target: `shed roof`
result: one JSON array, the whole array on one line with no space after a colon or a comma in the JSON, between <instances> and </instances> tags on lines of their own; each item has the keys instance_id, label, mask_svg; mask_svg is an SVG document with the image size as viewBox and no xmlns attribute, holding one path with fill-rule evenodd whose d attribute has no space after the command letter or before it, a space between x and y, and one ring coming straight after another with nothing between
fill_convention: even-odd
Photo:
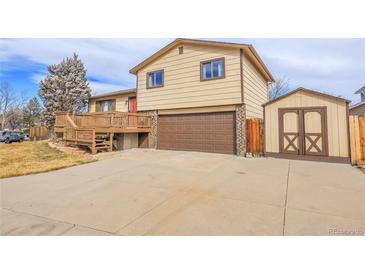
<instances>
[{"instance_id":1,"label":"shed roof","mask_svg":"<svg viewBox=\"0 0 365 274\"><path fill-rule=\"evenodd\" d=\"M224 42L211 41L194 39L190 39L178 38L155 53L131 69L129 73L136 74L140 70L164 54L168 51L181 44L201 45L221 47L226 47L233 48L242 49L246 50L252 54L253 58L255 58L260 66L259 70L262 75L270 82L274 82L275 81L273 77L262 60L257 53L253 46L249 44L245 44Z\"/></svg>"},{"instance_id":2,"label":"shed roof","mask_svg":"<svg viewBox=\"0 0 365 274\"><path fill-rule=\"evenodd\" d=\"M313 94L329 98L337 100L344 100L348 105L351 101L348 100L340 97L331 95L321 92L308 89L301 87L298 88L286 94L268 102L262 105L262 106L266 106L280 100L289 96L295 93L302 91L312 94Z\"/></svg>"},{"instance_id":3,"label":"shed roof","mask_svg":"<svg viewBox=\"0 0 365 274\"><path fill-rule=\"evenodd\" d=\"M96 99L106 97L116 96L119 95L131 93L136 93L136 89L134 88L135 89L130 89L122 90L111 92L101 94L89 97L91 98L89 99Z\"/></svg>"}]
</instances>

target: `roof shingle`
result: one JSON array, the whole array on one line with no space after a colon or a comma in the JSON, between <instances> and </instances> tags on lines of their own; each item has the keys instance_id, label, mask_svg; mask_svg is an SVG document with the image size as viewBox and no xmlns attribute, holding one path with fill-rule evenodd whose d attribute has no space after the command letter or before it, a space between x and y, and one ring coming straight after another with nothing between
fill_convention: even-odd
<instances>
[{"instance_id":1,"label":"roof shingle","mask_svg":"<svg viewBox=\"0 0 365 274\"><path fill-rule=\"evenodd\" d=\"M90 97L90 99L94 99L98 98L114 96L124 94L131 93L135 93L136 91L135 87L134 89L130 89L122 90L111 92L95 95Z\"/></svg>"},{"instance_id":2,"label":"roof shingle","mask_svg":"<svg viewBox=\"0 0 365 274\"><path fill-rule=\"evenodd\" d=\"M354 93L356 94L361 94L365 93L365 86L363 86L363 87L359 89L359 90Z\"/></svg>"}]
</instances>

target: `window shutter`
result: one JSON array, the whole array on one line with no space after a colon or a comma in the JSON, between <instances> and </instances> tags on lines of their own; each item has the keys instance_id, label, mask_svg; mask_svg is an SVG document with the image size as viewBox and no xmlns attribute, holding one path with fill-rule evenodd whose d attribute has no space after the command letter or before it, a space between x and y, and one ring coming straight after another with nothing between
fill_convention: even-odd
<instances>
[{"instance_id":1,"label":"window shutter","mask_svg":"<svg viewBox=\"0 0 365 274\"><path fill-rule=\"evenodd\" d=\"M101 112L101 110L100 101L96 101L96 107L95 111L97 112Z\"/></svg>"},{"instance_id":2,"label":"window shutter","mask_svg":"<svg viewBox=\"0 0 365 274\"><path fill-rule=\"evenodd\" d=\"M112 102L112 111L116 111L116 99L113 99Z\"/></svg>"}]
</instances>

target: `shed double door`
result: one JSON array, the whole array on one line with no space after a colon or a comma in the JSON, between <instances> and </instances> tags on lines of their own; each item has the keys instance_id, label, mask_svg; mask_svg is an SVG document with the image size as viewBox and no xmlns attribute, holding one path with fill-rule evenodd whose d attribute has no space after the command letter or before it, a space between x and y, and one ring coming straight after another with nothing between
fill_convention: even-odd
<instances>
[{"instance_id":1,"label":"shed double door","mask_svg":"<svg viewBox=\"0 0 365 274\"><path fill-rule=\"evenodd\" d=\"M327 118L326 111L326 107L309 107L307 108L285 108L279 109L279 145L280 153L288 154L320 156L328 156Z\"/></svg>"}]
</instances>

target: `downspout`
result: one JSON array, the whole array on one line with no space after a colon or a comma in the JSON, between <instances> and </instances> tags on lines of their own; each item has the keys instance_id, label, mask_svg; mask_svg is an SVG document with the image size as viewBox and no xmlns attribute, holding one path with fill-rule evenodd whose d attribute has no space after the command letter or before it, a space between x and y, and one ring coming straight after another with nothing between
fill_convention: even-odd
<instances>
[{"instance_id":1,"label":"downspout","mask_svg":"<svg viewBox=\"0 0 365 274\"><path fill-rule=\"evenodd\" d=\"M240 70L241 86L241 103L244 104L245 104L244 97L244 81L243 68L244 70L243 65L243 59L244 55L242 47L240 50ZM246 110L245 111L246 113Z\"/></svg>"}]
</instances>

